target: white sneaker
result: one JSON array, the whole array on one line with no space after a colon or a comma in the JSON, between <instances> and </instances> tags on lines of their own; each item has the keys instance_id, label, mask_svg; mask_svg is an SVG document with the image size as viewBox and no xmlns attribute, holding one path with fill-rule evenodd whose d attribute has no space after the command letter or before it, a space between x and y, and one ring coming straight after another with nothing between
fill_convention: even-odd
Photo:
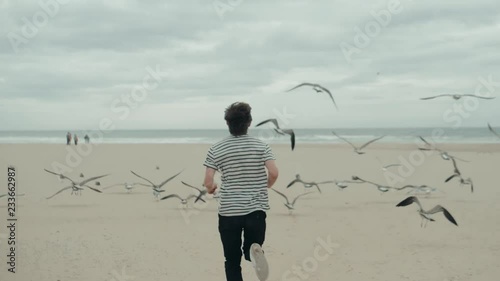
<instances>
[{"instance_id":1,"label":"white sneaker","mask_svg":"<svg viewBox=\"0 0 500 281\"><path fill-rule=\"evenodd\" d=\"M267 261L264 255L264 253L260 245L256 243L255 243L251 245L250 250L250 258L253 266L256 272L257 277L260 281L264 281L267 280L269 273L269 269Z\"/></svg>"}]
</instances>

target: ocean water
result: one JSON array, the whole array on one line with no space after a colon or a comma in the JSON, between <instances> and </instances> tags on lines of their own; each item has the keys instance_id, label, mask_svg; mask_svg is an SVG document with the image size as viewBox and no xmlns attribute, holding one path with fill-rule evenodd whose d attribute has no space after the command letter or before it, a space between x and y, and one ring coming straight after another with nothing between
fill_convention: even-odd
<instances>
[{"instance_id":1,"label":"ocean water","mask_svg":"<svg viewBox=\"0 0 500 281\"><path fill-rule=\"evenodd\" d=\"M430 141L438 143L500 143L500 139L495 136L486 127L484 128L394 128L335 129L336 133L354 143L359 143L367 141L379 136L386 136L378 142L387 143L416 143L418 135L426 138ZM70 133L79 135L79 143L83 143L85 134L89 135L92 143L140 143L144 144L151 143L201 143L208 144L213 143L229 135L228 129L212 129L202 130L198 129L188 130L123 130L101 131L74 131ZM66 131L58 130L56 131L0 131L0 143L19 144L17 143L48 144L66 143ZM332 129L295 129L297 143L340 143L343 142L332 134ZM269 143L289 143L289 137L278 135L271 129L250 128L249 134L257 137Z\"/></svg>"}]
</instances>

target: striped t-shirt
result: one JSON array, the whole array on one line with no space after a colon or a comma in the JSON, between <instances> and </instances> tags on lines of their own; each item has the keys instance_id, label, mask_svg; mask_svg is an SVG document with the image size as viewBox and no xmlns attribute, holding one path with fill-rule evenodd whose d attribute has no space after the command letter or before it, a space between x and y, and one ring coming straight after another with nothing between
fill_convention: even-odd
<instances>
[{"instance_id":1,"label":"striped t-shirt","mask_svg":"<svg viewBox=\"0 0 500 281\"><path fill-rule=\"evenodd\" d=\"M214 144L208 151L204 166L212 168L220 172L222 182L219 193L219 214L222 216L236 216L245 215L258 210L266 211L269 210L267 179L267 175L265 165L265 161L270 160L276 160L269 145L254 137L247 135L230 136Z\"/></svg>"}]
</instances>

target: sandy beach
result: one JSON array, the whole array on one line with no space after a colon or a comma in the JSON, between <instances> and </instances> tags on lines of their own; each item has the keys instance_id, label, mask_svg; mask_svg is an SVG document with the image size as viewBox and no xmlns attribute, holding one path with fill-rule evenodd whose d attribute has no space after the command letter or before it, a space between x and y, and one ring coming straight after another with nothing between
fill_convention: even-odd
<instances>
[{"instance_id":1,"label":"sandy beach","mask_svg":"<svg viewBox=\"0 0 500 281\"><path fill-rule=\"evenodd\" d=\"M380 144L368 147L366 155L357 155L346 145L318 145L298 144L292 153L288 145L272 145L280 172L275 188L292 197L304 192L302 185L286 186L299 173L303 179L312 181L347 180L354 175L385 185L392 177L397 187L406 184L427 185L439 188L438 192L419 196L425 209L441 204L450 211L458 223L458 227L448 222L441 213L434 214L435 221L422 228L416 205L396 209L395 205L407 197L407 190L382 193L369 184L353 184L341 191L335 184L321 185L322 193L314 193L298 200L295 211L290 215L279 195L270 191L271 209L268 213L266 242L263 247L270 265L270 280L330 280L355 281L364 280L493 281L500 275L500 217L500 188L495 178L500 162L500 145L438 145L453 155L471 162L457 162L463 174L474 181L474 193L454 180L444 184L444 179L453 173L453 163L442 159L438 153L428 154L417 151L414 144ZM181 144L110 144L92 145L88 155L77 154L70 157L75 146L43 144L1 144L0 149L0 195L7 192L7 167L12 164L16 169L17 193L26 193L16 200L16 274L8 272L8 246L7 197L0 198L0 280L72 281L181 280L224 280L223 254L217 226L217 201L210 196L205 204L191 205L185 211L176 200L155 201L150 188L137 186L129 195L121 186L105 189L101 194L85 188L80 196L72 196L69 189L49 200L45 199L69 184L42 170L65 166L68 170L64 174L79 181L81 172L86 177L111 174L99 180L101 187L126 182L145 182L131 174L131 170L158 183L184 169L181 174L165 186L166 194L171 192L186 196L194 190L182 185L181 180L201 188L204 172L203 164L209 145ZM242 261L244 280L257 280L250 263ZM408 162L407 168L393 167L390 175L381 170L382 165Z\"/></svg>"}]
</instances>

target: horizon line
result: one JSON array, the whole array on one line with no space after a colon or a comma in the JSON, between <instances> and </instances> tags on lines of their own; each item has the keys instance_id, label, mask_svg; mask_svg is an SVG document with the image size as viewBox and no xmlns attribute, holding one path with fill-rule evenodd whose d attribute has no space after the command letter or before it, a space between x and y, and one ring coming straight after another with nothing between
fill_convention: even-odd
<instances>
[{"instance_id":1,"label":"horizon line","mask_svg":"<svg viewBox=\"0 0 500 281\"><path fill-rule=\"evenodd\" d=\"M447 127L442 127L422 126L420 127L412 126L410 127L334 127L336 128L328 127L306 128L294 128L294 130L334 130L341 129L339 130L362 129L409 129L407 130L416 129L448 129L455 130L466 129L487 128L487 126L464 126L459 128ZM101 131L105 132L118 131L158 131L177 130L181 131L194 130L228 130L227 126L226 128L158 128L136 129L138 128L130 129L115 129L111 130L89 129L77 129L69 130L69 132L74 131ZM34 131L64 131L68 132L68 129L16 129L10 130L0 129L0 132L11 132ZM251 127L248 129L268 129L263 127L261 128Z\"/></svg>"}]
</instances>

